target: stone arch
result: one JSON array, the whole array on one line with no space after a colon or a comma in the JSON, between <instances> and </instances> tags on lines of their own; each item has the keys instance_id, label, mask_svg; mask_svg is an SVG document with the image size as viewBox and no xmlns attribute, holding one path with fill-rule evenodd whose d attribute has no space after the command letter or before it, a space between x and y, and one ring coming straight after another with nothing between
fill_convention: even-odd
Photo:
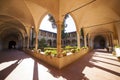
<instances>
[{"instance_id":1,"label":"stone arch","mask_svg":"<svg viewBox=\"0 0 120 80\"><path fill-rule=\"evenodd\" d=\"M76 27L76 31L80 31L80 27L78 26L79 24L78 25L77 20L75 16L73 15L75 14L69 13L73 19Z\"/></svg>"},{"instance_id":2,"label":"stone arch","mask_svg":"<svg viewBox=\"0 0 120 80\"><path fill-rule=\"evenodd\" d=\"M49 14L52 16L53 16L53 17L56 22L55 16L48 12L47 12L43 14L39 20L39 29L43 19Z\"/></svg>"},{"instance_id":3,"label":"stone arch","mask_svg":"<svg viewBox=\"0 0 120 80\"><path fill-rule=\"evenodd\" d=\"M16 41L12 40L13 41L9 41L9 43L8 48L11 49L16 49Z\"/></svg>"},{"instance_id":4,"label":"stone arch","mask_svg":"<svg viewBox=\"0 0 120 80\"><path fill-rule=\"evenodd\" d=\"M56 40L53 40L53 47L56 47Z\"/></svg>"},{"instance_id":5,"label":"stone arch","mask_svg":"<svg viewBox=\"0 0 120 80\"><path fill-rule=\"evenodd\" d=\"M50 39L48 40L47 41L47 45L51 47L52 45L52 40Z\"/></svg>"},{"instance_id":6,"label":"stone arch","mask_svg":"<svg viewBox=\"0 0 120 80\"><path fill-rule=\"evenodd\" d=\"M75 46L77 45L77 40L74 39L70 42L73 44L70 45Z\"/></svg>"},{"instance_id":7,"label":"stone arch","mask_svg":"<svg viewBox=\"0 0 120 80\"><path fill-rule=\"evenodd\" d=\"M3 31L0 35L2 37L0 38L0 42L1 42L1 49L8 49L8 48L10 49L10 48L16 48L17 49L23 48L23 36L22 36L22 33L20 31L14 28L10 28L5 30L5 31ZM10 41L13 41L17 44L14 45L12 44L11 46L10 45L11 44ZM12 29L11 31L10 29ZM10 43L10 44L9 43ZM12 47L13 46L13 47Z\"/></svg>"},{"instance_id":8,"label":"stone arch","mask_svg":"<svg viewBox=\"0 0 120 80\"><path fill-rule=\"evenodd\" d=\"M14 20L18 22L22 25L24 26L24 30L26 25L24 24L26 23L24 23L19 19L13 16L9 15L4 15L0 14L0 17L6 18L12 20ZM8 20L7 22L9 22ZM5 22L6 22L6 21L5 20Z\"/></svg>"},{"instance_id":9,"label":"stone arch","mask_svg":"<svg viewBox=\"0 0 120 80\"><path fill-rule=\"evenodd\" d=\"M5 17L6 18L7 18L5 22L4 20L4 22L0 24L0 29L4 28L3 24L4 25L5 24L18 25L19 24L20 25L19 28L22 33L23 31L21 30L24 30L25 34L26 32L28 36L28 34L26 28L24 23L23 23L18 19L14 17L7 15L0 15L0 17L3 17L1 18L0 19L1 19ZM19 27L14 27L17 28ZM7 22L7 20L8 20L8 21ZM13 22L14 22L14 23L13 24Z\"/></svg>"},{"instance_id":10,"label":"stone arch","mask_svg":"<svg viewBox=\"0 0 120 80\"><path fill-rule=\"evenodd\" d=\"M41 23L44 18L47 14L50 14L47 12L43 14L40 18L38 22L39 28L40 28Z\"/></svg>"},{"instance_id":11,"label":"stone arch","mask_svg":"<svg viewBox=\"0 0 120 80\"><path fill-rule=\"evenodd\" d=\"M74 26L68 25L72 23L68 23L67 20L71 18L71 20L70 20L73 24L74 25L76 30L75 31L77 30L76 24L73 17L69 14L67 14L68 16L68 18L66 18L66 22L67 26L65 29L67 28L71 28L72 27L73 29L73 27ZM64 18L65 20L65 15ZM73 32L73 31L72 30L72 32ZM69 27L69 26L70 26L70 27Z\"/></svg>"},{"instance_id":12,"label":"stone arch","mask_svg":"<svg viewBox=\"0 0 120 80\"><path fill-rule=\"evenodd\" d=\"M15 27L13 27L17 25L13 24L9 23L9 24L13 25L9 27L6 27L6 25L2 24L0 26L1 31L0 34L6 29L14 28L15 29L19 29L19 30L22 34L23 35L27 32L21 28ZM21 27L20 25L19 27ZM6 24L6 23L5 22L5 24Z\"/></svg>"},{"instance_id":13,"label":"stone arch","mask_svg":"<svg viewBox=\"0 0 120 80\"><path fill-rule=\"evenodd\" d=\"M14 17L6 15L0 15L1 18L0 18L2 21L0 24L0 31L1 29L0 34L1 38L0 36L0 42L1 44L0 49L7 49L9 44L9 41L13 41L13 39L16 43L16 44L15 48L19 49L17 48L22 48L23 46L23 39L25 38L23 38L25 34L28 35L27 32L26 28L23 23L22 23L17 19ZM16 36L18 37L15 37Z\"/></svg>"},{"instance_id":14,"label":"stone arch","mask_svg":"<svg viewBox=\"0 0 120 80\"><path fill-rule=\"evenodd\" d=\"M66 45L71 45L71 41L69 40L67 40L66 43Z\"/></svg>"},{"instance_id":15,"label":"stone arch","mask_svg":"<svg viewBox=\"0 0 120 80\"><path fill-rule=\"evenodd\" d=\"M106 48L106 43L107 45L106 41L106 38L102 35L96 35L94 38L94 49L102 49Z\"/></svg>"}]
</instances>

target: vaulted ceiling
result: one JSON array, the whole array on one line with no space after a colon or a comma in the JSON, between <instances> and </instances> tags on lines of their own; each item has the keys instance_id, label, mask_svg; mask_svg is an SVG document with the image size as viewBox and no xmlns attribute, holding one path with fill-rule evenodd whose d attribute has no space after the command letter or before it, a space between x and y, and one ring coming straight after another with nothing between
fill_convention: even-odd
<instances>
[{"instance_id":1,"label":"vaulted ceiling","mask_svg":"<svg viewBox=\"0 0 120 80\"><path fill-rule=\"evenodd\" d=\"M80 7L87 3L91 2L92 0L0 0L0 26L2 29L2 25L10 25L6 27L12 26L12 24L15 24L22 25L21 29L20 26L15 26L18 27L23 34L22 30L28 31L25 29L27 29L33 26L37 30L42 20L46 14L52 14L54 17L56 21L61 21L62 23L65 14L68 13L72 16L75 22L77 29L79 29L82 27L88 27L93 25L100 24L113 21L120 20L120 0L94 0L92 1L94 2L81 8ZM106 27L106 29L110 30L113 28ZM106 26L113 26L113 24L110 24ZM104 27L99 27L99 29L103 28ZM90 31L92 30L87 30ZM2 30L1 28L0 30ZM80 9L77 9L78 8ZM75 10L76 9L78 10ZM74 10L76 11L73 11ZM74 12L71 12L72 11Z\"/></svg>"}]
</instances>

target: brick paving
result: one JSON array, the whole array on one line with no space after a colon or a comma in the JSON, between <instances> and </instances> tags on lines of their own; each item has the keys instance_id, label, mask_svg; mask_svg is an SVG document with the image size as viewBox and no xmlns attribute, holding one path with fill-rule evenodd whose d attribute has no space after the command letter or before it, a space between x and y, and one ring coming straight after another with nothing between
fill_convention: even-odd
<instances>
[{"instance_id":1,"label":"brick paving","mask_svg":"<svg viewBox=\"0 0 120 80\"><path fill-rule=\"evenodd\" d=\"M68 66L60 70L57 69L39 60L37 60L28 55L21 51L15 50L8 50L4 51L1 51L0 54L0 80L120 80L120 63L115 56L114 56L110 53L108 53L104 50L95 50L89 53L80 59Z\"/></svg>"}]
</instances>

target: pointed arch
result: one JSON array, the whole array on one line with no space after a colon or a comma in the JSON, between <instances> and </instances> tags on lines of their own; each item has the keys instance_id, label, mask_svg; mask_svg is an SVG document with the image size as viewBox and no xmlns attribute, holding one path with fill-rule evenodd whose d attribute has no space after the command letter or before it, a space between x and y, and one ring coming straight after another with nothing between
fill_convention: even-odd
<instances>
[{"instance_id":1,"label":"pointed arch","mask_svg":"<svg viewBox=\"0 0 120 80\"><path fill-rule=\"evenodd\" d=\"M39 29L44 30L51 32L58 33L56 32L58 31L53 30L52 25L52 23L47 19L49 19L49 15L51 15L53 18L55 20L54 16L50 14L46 13L48 14L44 14L44 18L43 16L42 19L40 23ZM57 21L55 21L55 22L56 22ZM57 29L56 28L56 30L57 30ZM51 30L52 30L53 31L51 31Z\"/></svg>"}]
</instances>

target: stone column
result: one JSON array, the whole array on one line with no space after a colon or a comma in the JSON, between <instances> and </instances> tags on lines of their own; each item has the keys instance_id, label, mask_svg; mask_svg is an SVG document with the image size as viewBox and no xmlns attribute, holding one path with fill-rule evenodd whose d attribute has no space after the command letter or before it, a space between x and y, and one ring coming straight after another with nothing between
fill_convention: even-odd
<instances>
[{"instance_id":1,"label":"stone column","mask_svg":"<svg viewBox=\"0 0 120 80\"><path fill-rule=\"evenodd\" d=\"M84 46L87 47L86 35L85 33L84 36Z\"/></svg>"},{"instance_id":2,"label":"stone column","mask_svg":"<svg viewBox=\"0 0 120 80\"><path fill-rule=\"evenodd\" d=\"M58 21L57 24L57 49L58 57L61 57L61 40L62 42L61 37L61 32L62 26L61 28L62 22Z\"/></svg>"},{"instance_id":3,"label":"stone column","mask_svg":"<svg viewBox=\"0 0 120 80\"><path fill-rule=\"evenodd\" d=\"M38 47L38 31L35 31L35 48L37 51Z\"/></svg>"},{"instance_id":4,"label":"stone column","mask_svg":"<svg viewBox=\"0 0 120 80\"><path fill-rule=\"evenodd\" d=\"M30 34L28 34L27 41L27 49L29 49L30 43Z\"/></svg>"},{"instance_id":5,"label":"stone column","mask_svg":"<svg viewBox=\"0 0 120 80\"><path fill-rule=\"evenodd\" d=\"M112 36L110 32L109 33L109 46L112 46Z\"/></svg>"},{"instance_id":6,"label":"stone column","mask_svg":"<svg viewBox=\"0 0 120 80\"><path fill-rule=\"evenodd\" d=\"M85 28L83 28L84 36L84 46L87 47L86 35Z\"/></svg>"},{"instance_id":7,"label":"stone column","mask_svg":"<svg viewBox=\"0 0 120 80\"><path fill-rule=\"evenodd\" d=\"M111 39L111 46L113 47L114 46L113 43L114 38L113 37L113 33L112 32L110 33Z\"/></svg>"},{"instance_id":8,"label":"stone column","mask_svg":"<svg viewBox=\"0 0 120 80\"><path fill-rule=\"evenodd\" d=\"M116 35L118 39L117 38L118 42L118 45L120 45L120 22L118 23L116 23L116 27L117 35ZM113 34L112 33L112 35L113 35ZM114 40L114 39L113 38L113 40Z\"/></svg>"},{"instance_id":9,"label":"stone column","mask_svg":"<svg viewBox=\"0 0 120 80\"><path fill-rule=\"evenodd\" d=\"M24 35L23 44L23 49L25 49L25 37Z\"/></svg>"},{"instance_id":10,"label":"stone column","mask_svg":"<svg viewBox=\"0 0 120 80\"><path fill-rule=\"evenodd\" d=\"M93 50L94 46L94 38L92 34L90 40L91 47Z\"/></svg>"},{"instance_id":11,"label":"stone column","mask_svg":"<svg viewBox=\"0 0 120 80\"><path fill-rule=\"evenodd\" d=\"M80 48L80 31L77 31L77 47Z\"/></svg>"},{"instance_id":12,"label":"stone column","mask_svg":"<svg viewBox=\"0 0 120 80\"><path fill-rule=\"evenodd\" d=\"M89 34L89 47L92 48L91 43L92 39L91 38L91 34Z\"/></svg>"},{"instance_id":13,"label":"stone column","mask_svg":"<svg viewBox=\"0 0 120 80\"><path fill-rule=\"evenodd\" d=\"M27 41L26 45L27 49L29 49L30 43L30 33L31 35L30 30L32 29L28 27L27 29L27 33L26 38L27 38L26 43Z\"/></svg>"},{"instance_id":14,"label":"stone column","mask_svg":"<svg viewBox=\"0 0 120 80\"><path fill-rule=\"evenodd\" d=\"M90 34L88 34L88 47L90 47Z\"/></svg>"},{"instance_id":15,"label":"stone column","mask_svg":"<svg viewBox=\"0 0 120 80\"><path fill-rule=\"evenodd\" d=\"M33 25L30 29L30 46L33 50L34 42L33 43L34 39L33 41L34 36L34 31L35 33Z\"/></svg>"}]
</instances>

